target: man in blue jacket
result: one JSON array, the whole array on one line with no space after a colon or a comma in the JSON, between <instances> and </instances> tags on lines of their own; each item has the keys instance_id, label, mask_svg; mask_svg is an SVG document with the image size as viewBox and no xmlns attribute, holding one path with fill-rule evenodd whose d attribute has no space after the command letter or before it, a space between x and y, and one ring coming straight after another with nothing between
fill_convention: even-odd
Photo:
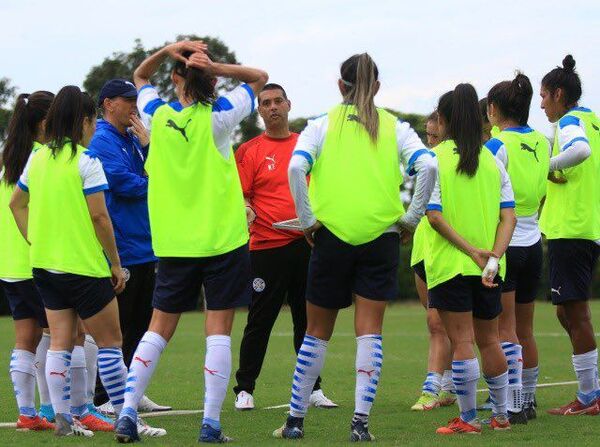
<instances>
[{"instance_id":1,"label":"man in blue jacket","mask_svg":"<svg viewBox=\"0 0 600 447\"><path fill-rule=\"evenodd\" d=\"M136 100L138 91L131 82L120 79L113 79L105 83L100 92L99 105L102 111L103 119L98 120L95 133L89 145L89 150L101 160L109 185L109 190L105 192L107 206L113 225L120 258L123 266L130 274L125 289L118 297L121 330L123 335L123 352L125 364L129 366L138 343L148 327L152 313L151 304L155 280L155 264L157 260L152 249L147 202L148 177L144 170L144 164L148 154L149 142L149 135L137 114ZM109 400L103 387L97 384L95 402L104 412L110 412L106 404ZM140 403L140 411L170 411L171 407L159 406L146 397Z\"/></svg>"}]
</instances>

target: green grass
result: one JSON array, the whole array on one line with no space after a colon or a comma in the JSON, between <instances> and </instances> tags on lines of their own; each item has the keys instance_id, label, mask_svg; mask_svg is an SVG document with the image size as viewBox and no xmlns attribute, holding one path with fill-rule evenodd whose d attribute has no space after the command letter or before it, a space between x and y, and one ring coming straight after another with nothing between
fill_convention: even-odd
<instances>
[{"instance_id":1,"label":"green grass","mask_svg":"<svg viewBox=\"0 0 600 447\"><path fill-rule=\"evenodd\" d=\"M574 385L539 389L538 394L538 419L527 426L516 426L511 432L497 433L485 430L482 436L441 438L435 434L435 429L457 414L456 406L425 413L410 412L409 408L417 398L425 372L427 355L427 339L424 310L418 305L396 305L389 308L386 318L384 334L384 362L382 378L370 423L371 431L378 437L377 445L505 445L597 445L600 432L600 417L552 417L544 413L545 409L565 403L573 398L576 389ZM305 439L297 443L304 445L338 445L347 443L350 419L353 411L355 342L353 334L352 309L341 312L335 334L330 344L323 374L323 387L327 395L340 404L340 408L335 410L310 409L305 425ZM159 403L167 403L178 409L198 409L202 402L202 370L204 349L203 314L193 313L183 316L177 333L165 352L148 391L149 395ZM259 408L288 403L294 359L292 349L290 313L283 311L274 329L262 374L259 378L254 400ZM539 304L536 319L541 364L540 383L557 382L574 380L570 359L570 345L556 319L551 305ZM224 406L222 421L226 433L237 440L236 445L284 445L286 441L271 439L271 432L283 423L286 410L258 410L240 413L233 410L234 393L230 390ZM186 416L166 416L149 419L150 424L165 427L169 434L164 438L144 440L145 445L196 445L200 415ZM56 439L49 433L18 433L11 429L0 429L0 445L106 445L114 442L110 434L100 433L91 439ZM0 351L5 373L0 374L0 421L15 421L16 411L7 371L8 355L14 341L11 320L3 317L0 321ZM245 314L239 313L234 330L234 372L237 362L240 338L245 320ZM600 310L600 302L594 302L591 310L596 316Z\"/></svg>"}]
</instances>

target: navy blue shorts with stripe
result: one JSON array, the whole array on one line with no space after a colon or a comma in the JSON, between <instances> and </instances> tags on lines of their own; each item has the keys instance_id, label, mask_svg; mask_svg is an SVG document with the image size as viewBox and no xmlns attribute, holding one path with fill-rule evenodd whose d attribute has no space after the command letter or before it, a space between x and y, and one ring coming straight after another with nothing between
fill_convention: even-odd
<instances>
[{"instance_id":1,"label":"navy blue shorts with stripe","mask_svg":"<svg viewBox=\"0 0 600 447\"><path fill-rule=\"evenodd\" d=\"M12 282L0 280L1 285L10 307L12 316L15 321L26 319L36 319L41 328L47 328L48 324L42 299L32 279L22 281Z\"/></svg>"}]
</instances>

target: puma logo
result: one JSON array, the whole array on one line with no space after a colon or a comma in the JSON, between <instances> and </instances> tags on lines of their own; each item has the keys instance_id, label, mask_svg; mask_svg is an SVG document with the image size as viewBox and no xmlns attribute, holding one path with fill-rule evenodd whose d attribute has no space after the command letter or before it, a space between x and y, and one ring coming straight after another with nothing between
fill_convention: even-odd
<instances>
[{"instance_id":1,"label":"puma logo","mask_svg":"<svg viewBox=\"0 0 600 447\"><path fill-rule=\"evenodd\" d=\"M169 127L174 129L180 132L187 142L189 142L188 138L186 134L186 129L189 124L189 123L193 120L189 119L188 120L184 127L180 127L171 119L169 119L166 124L166 127Z\"/></svg>"},{"instance_id":2,"label":"puma logo","mask_svg":"<svg viewBox=\"0 0 600 447\"><path fill-rule=\"evenodd\" d=\"M359 369L358 368L357 373L362 373L366 374L370 379L372 375L373 374L375 373L375 370L367 370Z\"/></svg>"},{"instance_id":3,"label":"puma logo","mask_svg":"<svg viewBox=\"0 0 600 447\"><path fill-rule=\"evenodd\" d=\"M210 374L210 375L219 377L223 379L228 379L228 377L227 377L222 374L220 374L218 370L212 370L205 366L204 365L204 370Z\"/></svg>"},{"instance_id":4,"label":"puma logo","mask_svg":"<svg viewBox=\"0 0 600 447\"><path fill-rule=\"evenodd\" d=\"M599 132L600 132L600 127L596 126L593 122L592 125L593 129Z\"/></svg>"},{"instance_id":5,"label":"puma logo","mask_svg":"<svg viewBox=\"0 0 600 447\"><path fill-rule=\"evenodd\" d=\"M562 286L561 286L559 287L558 288L558 289L551 288L551 293L555 293L559 295L560 297L561 295L560 290Z\"/></svg>"},{"instance_id":6,"label":"puma logo","mask_svg":"<svg viewBox=\"0 0 600 447\"><path fill-rule=\"evenodd\" d=\"M270 156L266 156L265 158L269 163L267 164L267 168L270 172L271 171L275 170L275 156L269 157Z\"/></svg>"},{"instance_id":7,"label":"puma logo","mask_svg":"<svg viewBox=\"0 0 600 447\"><path fill-rule=\"evenodd\" d=\"M152 361L153 360L144 360L141 358L137 356L135 356L134 360L136 360L143 364L147 369Z\"/></svg>"},{"instance_id":8,"label":"puma logo","mask_svg":"<svg viewBox=\"0 0 600 447\"><path fill-rule=\"evenodd\" d=\"M525 143L521 143L521 150L524 150L533 154L537 162L539 162L539 160L537 154L537 147L539 143L540 142L536 142L535 147L536 148L531 148L530 146Z\"/></svg>"},{"instance_id":9,"label":"puma logo","mask_svg":"<svg viewBox=\"0 0 600 447\"><path fill-rule=\"evenodd\" d=\"M66 374L68 370L66 370L62 372L52 371L51 371L49 375L52 376L54 375L64 377L62 378L66 378Z\"/></svg>"},{"instance_id":10,"label":"puma logo","mask_svg":"<svg viewBox=\"0 0 600 447\"><path fill-rule=\"evenodd\" d=\"M359 116L354 114L348 114L347 119L347 121L354 121L360 123L361 121Z\"/></svg>"}]
</instances>

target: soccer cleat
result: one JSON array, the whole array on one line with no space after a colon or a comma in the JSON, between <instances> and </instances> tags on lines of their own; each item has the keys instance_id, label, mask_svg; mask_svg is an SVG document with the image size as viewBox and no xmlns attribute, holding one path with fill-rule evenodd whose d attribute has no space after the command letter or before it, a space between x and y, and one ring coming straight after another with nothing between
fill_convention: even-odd
<instances>
[{"instance_id":1,"label":"soccer cleat","mask_svg":"<svg viewBox=\"0 0 600 447\"><path fill-rule=\"evenodd\" d=\"M109 401L105 403L97 407L96 407L98 411L105 415L110 416L115 416L115 412L113 407L110 401Z\"/></svg>"},{"instance_id":2,"label":"soccer cleat","mask_svg":"<svg viewBox=\"0 0 600 447\"><path fill-rule=\"evenodd\" d=\"M298 418L289 416L283 426L273 432L272 436L276 438L291 439L299 439L303 438L304 434L303 425L303 418Z\"/></svg>"},{"instance_id":3,"label":"soccer cleat","mask_svg":"<svg viewBox=\"0 0 600 447\"><path fill-rule=\"evenodd\" d=\"M215 429L210 424L204 423L202 425L198 442L209 443L228 443L234 440L224 435L220 429Z\"/></svg>"},{"instance_id":4,"label":"soccer cleat","mask_svg":"<svg viewBox=\"0 0 600 447\"><path fill-rule=\"evenodd\" d=\"M53 408L51 404L47 404L45 405L40 405L40 409L38 413L39 417L46 420L52 424L55 420L55 414Z\"/></svg>"},{"instance_id":5,"label":"soccer cleat","mask_svg":"<svg viewBox=\"0 0 600 447\"><path fill-rule=\"evenodd\" d=\"M498 414L490 418L490 428L496 431L503 431L511 429L511 424L508 417L503 414Z\"/></svg>"},{"instance_id":6,"label":"soccer cleat","mask_svg":"<svg viewBox=\"0 0 600 447\"><path fill-rule=\"evenodd\" d=\"M508 411L508 418L511 425L520 424L527 424L528 420L525 410L524 409L518 412L514 412Z\"/></svg>"},{"instance_id":7,"label":"soccer cleat","mask_svg":"<svg viewBox=\"0 0 600 447\"><path fill-rule=\"evenodd\" d=\"M99 411L98 410L92 403L88 403L87 405L87 409L89 413L102 420L113 425L114 425L114 420L108 416L107 416Z\"/></svg>"},{"instance_id":8,"label":"soccer cleat","mask_svg":"<svg viewBox=\"0 0 600 447\"><path fill-rule=\"evenodd\" d=\"M113 423L106 422L105 420L89 412L85 417L78 419L86 428L94 432L99 431L106 432L110 432L114 431L114 427Z\"/></svg>"},{"instance_id":9,"label":"soccer cleat","mask_svg":"<svg viewBox=\"0 0 600 447\"><path fill-rule=\"evenodd\" d=\"M320 389L318 390L314 390L311 394L309 400L309 405L319 408L329 409L338 407L338 405L324 395L323 391Z\"/></svg>"},{"instance_id":10,"label":"soccer cleat","mask_svg":"<svg viewBox=\"0 0 600 447\"><path fill-rule=\"evenodd\" d=\"M152 427L146 423L143 419L138 417L137 422L137 428L138 434L147 437L161 437L166 435L167 431L162 428Z\"/></svg>"},{"instance_id":11,"label":"soccer cleat","mask_svg":"<svg viewBox=\"0 0 600 447\"><path fill-rule=\"evenodd\" d=\"M60 414L56 414L55 421L56 419L54 436L78 436L91 437L95 435L91 430L87 430L77 419L72 419L72 424L67 420L64 415Z\"/></svg>"},{"instance_id":12,"label":"soccer cleat","mask_svg":"<svg viewBox=\"0 0 600 447\"><path fill-rule=\"evenodd\" d=\"M485 402L476 408L479 411L492 411L493 409L493 405L491 401L491 397L490 399L489 395Z\"/></svg>"},{"instance_id":13,"label":"soccer cleat","mask_svg":"<svg viewBox=\"0 0 600 447\"><path fill-rule=\"evenodd\" d=\"M44 418L37 416L32 417L23 415L20 415L17 422L16 427L17 431L34 431L53 430L55 429L55 425L49 422Z\"/></svg>"},{"instance_id":14,"label":"soccer cleat","mask_svg":"<svg viewBox=\"0 0 600 447\"><path fill-rule=\"evenodd\" d=\"M235 401L235 409L237 410L244 411L251 410L255 408L252 394L245 391L241 391L241 392L237 394Z\"/></svg>"},{"instance_id":15,"label":"soccer cleat","mask_svg":"<svg viewBox=\"0 0 600 447\"><path fill-rule=\"evenodd\" d=\"M143 413L157 412L168 411L172 410L172 406L166 406L157 404L145 395L140 399L138 406L138 412Z\"/></svg>"},{"instance_id":16,"label":"soccer cleat","mask_svg":"<svg viewBox=\"0 0 600 447\"><path fill-rule=\"evenodd\" d=\"M537 415L536 406L532 403L528 404L527 403L523 410L525 414L528 421L532 420L537 418Z\"/></svg>"},{"instance_id":17,"label":"soccer cleat","mask_svg":"<svg viewBox=\"0 0 600 447\"><path fill-rule=\"evenodd\" d=\"M547 411L548 414L555 415L596 415L600 414L600 409L599 404L597 399L590 404L586 406L577 399L574 400L574 401L561 407L551 409Z\"/></svg>"},{"instance_id":18,"label":"soccer cleat","mask_svg":"<svg viewBox=\"0 0 600 447\"><path fill-rule=\"evenodd\" d=\"M368 428L368 423L358 420L353 420L351 424L350 442L367 442L374 441L375 437L369 433Z\"/></svg>"},{"instance_id":19,"label":"soccer cleat","mask_svg":"<svg viewBox=\"0 0 600 447\"><path fill-rule=\"evenodd\" d=\"M455 393L450 391L446 391L442 390L439 395L438 398L439 406L441 407L450 406L454 404L456 402L457 398Z\"/></svg>"},{"instance_id":20,"label":"soccer cleat","mask_svg":"<svg viewBox=\"0 0 600 447\"><path fill-rule=\"evenodd\" d=\"M411 408L412 411L428 411L436 408L440 406L439 398L435 394L424 391L418 400Z\"/></svg>"},{"instance_id":21,"label":"soccer cleat","mask_svg":"<svg viewBox=\"0 0 600 447\"><path fill-rule=\"evenodd\" d=\"M120 443L130 443L140 441L140 439L137 428L137 424L130 418L126 416L122 416L116 421L115 426L115 439Z\"/></svg>"},{"instance_id":22,"label":"soccer cleat","mask_svg":"<svg viewBox=\"0 0 600 447\"><path fill-rule=\"evenodd\" d=\"M463 421L459 418L454 419L450 420L447 426L438 428L436 431L437 434L446 435L462 434L477 435L481 434L481 426L476 420L472 423L468 423Z\"/></svg>"}]
</instances>

